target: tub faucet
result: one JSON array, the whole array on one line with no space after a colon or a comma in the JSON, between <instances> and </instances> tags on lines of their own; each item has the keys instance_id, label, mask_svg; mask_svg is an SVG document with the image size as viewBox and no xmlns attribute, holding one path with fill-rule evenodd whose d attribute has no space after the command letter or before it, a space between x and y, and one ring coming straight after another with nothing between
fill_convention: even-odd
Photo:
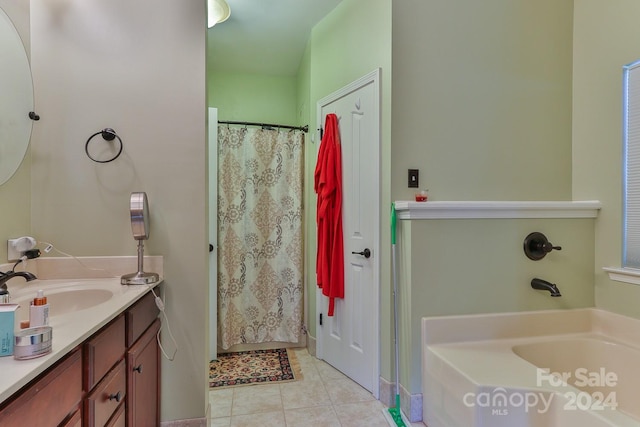
<instances>
[{"instance_id":1,"label":"tub faucet","mask_svg":"<svg viewBox=\"0 0 640 427\"><path fill-rule=\"evenodd\" d=\"M542 279L535 278L531 280L531 286L533 289L549 291L552 297L560 297L561 293L556 285Z\"/></svg>"},{"instance_id":2,"label":"tub faucet","mask_svg":"<svg viewBox=\"0 0 640 427\"><path fill-rule=\"evenodd\" d=\"M29 272L25 271L13 272L15 271L10 271L5 273L0 271L0 289L7 290L7 286L6 282L10 279L17 276L23 277L28 282L36 279L37 277L33 274Z\"/></svg>"}]
</instances>

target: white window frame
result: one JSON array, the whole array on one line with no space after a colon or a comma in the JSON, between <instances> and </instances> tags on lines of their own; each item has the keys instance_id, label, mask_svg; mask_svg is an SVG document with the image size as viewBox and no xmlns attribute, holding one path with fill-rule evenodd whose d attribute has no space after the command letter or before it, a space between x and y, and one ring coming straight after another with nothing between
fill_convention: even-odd
<instances>
[{"instance_id":1,"label":"white window frame","mask_svg":"<svg viewBox=\"0 0 640 427\"><path fill-rule=\"evenodd\" d=\"M623 136L624 140L623 149L623 237L622 268L640 269L640 61L636 61L623 67Z\"/></svg>"}]
</instances>

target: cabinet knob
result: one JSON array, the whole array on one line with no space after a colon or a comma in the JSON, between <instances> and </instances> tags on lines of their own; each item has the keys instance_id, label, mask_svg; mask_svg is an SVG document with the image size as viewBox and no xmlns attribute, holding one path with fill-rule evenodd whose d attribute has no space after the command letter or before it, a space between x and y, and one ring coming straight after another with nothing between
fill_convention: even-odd
<instances>
[{"instance_id":1,"label":"cabinet knob","mask_svg":"<svg viewBox=\"0 0 640 427\"><path fill-rule=\"evenodd\" d=\"M135 371L139 373L142 373L143 365L141 364L133 368L133 371Z\"/></svg>"},{"instance_id":2,"label":"cabinet knob","mask_svg":"<svg viewBox=\"0 0 640 427\"><path fill-rule=\"evenodd\" d=\"M109 400L115 400L116 402L120 402L121 398L122 400L122 395L120 391L119 391L115 394L111 394L108 396Z\"/></svg>"}]
</instances>

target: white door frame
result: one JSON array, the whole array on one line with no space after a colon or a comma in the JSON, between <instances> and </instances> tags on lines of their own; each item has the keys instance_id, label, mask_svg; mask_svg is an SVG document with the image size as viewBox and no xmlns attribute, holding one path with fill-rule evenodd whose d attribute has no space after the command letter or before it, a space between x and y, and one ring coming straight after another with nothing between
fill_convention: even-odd
<instances>
[{"instance_id":1,"label":"white door frame","mask_svg":"<svg viewBox=\"0 0 640 427\"><path fill-rule=\"evenodd\" d=\"M217 359L217 260L217 208L218 186L217 172L218 154L217 131L218 133L218 108L208 107L208 160L209 216L208 220L209 226L209 244L213 245L213 250L209 254L209 360Z\"/></svg>"},{"instance_id":2,"label":"white door frame","mask_svg":"<svg viewBox=\"0 0 640 427\"><path fill-rule=\"evenodd\" d=\"M371 251L377 255L372 258L374 283L373 283L374 319L370 333L374 350L374 372L372 372L374 388L373 392L374 398L379 399L380 361L380 255L380 202L381 198L380 191L380 153L381 149L380 108L380 77L381 69L378 68L325 97L317 101L317 120L318 130L317 139L318 143L317 151L320 147L321 137L320 128L324 125L322 121L322 109L333 102L369 84L373 84L374 94L374 115L377 119L378 132L377 151L377 173L373 173L374 187L378 189L378 209L372 213L376 225L373 238L374 246ZM323 338L320 332L319 316L317 314L326 311L323 305L322 290L316 287L316 354L318 358L323 359Z\"/></svg>"}]
</instances>

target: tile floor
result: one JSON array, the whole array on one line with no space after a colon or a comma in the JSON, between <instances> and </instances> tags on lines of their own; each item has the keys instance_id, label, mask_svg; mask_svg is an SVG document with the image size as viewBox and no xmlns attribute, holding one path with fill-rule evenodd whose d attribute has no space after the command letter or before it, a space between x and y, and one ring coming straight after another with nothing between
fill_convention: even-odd
<instances>
[{"instance_id":1,"label":"tile floor","mask_svg":"<svg viewBox=\"0 0 640 427\"><path fill-rule=\"evenodd\" d=\"M294 350L304 377L300 380L288 383L245 386L210 391L211 415L211 427L218 427L343 427L390 427L382 412L386 407L375 399L370 393L328 364L309 355L306 349ZM424 427L423 423L414 423L411 427Z\"/></svg>"}]
</instances>

